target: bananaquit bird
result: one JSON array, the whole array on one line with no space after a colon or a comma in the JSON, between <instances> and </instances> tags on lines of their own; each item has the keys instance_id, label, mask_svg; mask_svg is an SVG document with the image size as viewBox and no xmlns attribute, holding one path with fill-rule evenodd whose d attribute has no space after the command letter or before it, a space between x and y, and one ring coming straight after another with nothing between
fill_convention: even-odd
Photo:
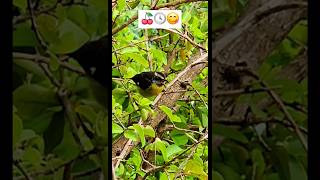
<instances>
[{"instance_id":1,"label":"bananaquit bird","mask_svg":"<svg viewBox=\"0 0 320 180\"><path fill-rule=\"evenodd\" d=\"M164 74L160 72L143 72L139 74L138 74L131 78L139 88L139 93L145 97L148 97L155 96L162 92L164 88L164 84L169 81L167 81Z\"/></svg>"}]
</instances>

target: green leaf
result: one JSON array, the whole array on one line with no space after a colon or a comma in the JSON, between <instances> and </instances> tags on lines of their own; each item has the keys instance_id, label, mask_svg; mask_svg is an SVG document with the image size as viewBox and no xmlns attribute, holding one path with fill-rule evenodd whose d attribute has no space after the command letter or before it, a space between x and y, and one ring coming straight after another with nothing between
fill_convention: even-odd
<instances>
[{"instance_id":1,"label":"green leaf","mask_svg":"<svg viewBox=\"0 0 320 180\"><path fill-rule=\"evenodd\" d=\"M50 59L49 66L52 71L56 71L58 70L60 66L59 61L60 61L56 55L50 52L49 53L51 58Z\"/></svg>"},{"instance_id":2,"label":"green leaf","mask_svg":"<svg viewBox=\"0 0 320 180\"><path fill-rule=\"evenodd\" d=\"M300 21L292 30L289 34L288 36L293 39L297 41L303 45L306 45L307 44L308 36L308 28L307 23L304 19L303 21Z\"/></svg>"},{"instance_id":3,"label":"green leaf","mask_svg":"<svg viewBox=\"0 0 320 180\"><path fill-rule=\"evenodd\" d=\"M137 133L140 138L140 139L142 146L143 147L144 147L146 142L144 134L144 128L139 124L134 124L133 126Z\"/></svg>"},{"instance_id":4,"label":"green leaf","mask_svg":"<svg viewBox=\"0 0 320 180\"><path fill-rule=\"evenodd\" d=\"M123 176L121 175L125 172L125 168L123 164L123 163L120 163L118 167L115 171L115 172L117 176Z\"/></svg>"},{"instance_id":5,"label":"green leaf","mask_svg":"<svg viewBox=\"0 0 320 180\"><path fill-rule=\"evenodd\" d=\"M97 154L99 158L100 164L101 169L104 176L104 177L108 177L109 173L108 175L109 169L109 165L108 161L109 162L108 158L111 158L107 155L109 155L108 153L108 149L109 148L105 147L104 146L103 151L98 152Z\"/></svg>"},{"instance_id":6,"label":"green leaf","mask_svg":"<svg viewBox=\"0 0 320 180\"><path fill-rule=\"evenodd\" d=\"M72 134L70 125L67 122L64 128L64 135L62 141L53 151L53 153L59 157L64 160L71 160L77 157L80 153L80 149L79 145L75 140Z\"/></svg>"},{"instance_id":7,"label":"green leaf","mask_svg":"<svg viewBox=\"0 0 320 180\"><path fill-rule=\"evenodd\" d=\"M117 10L121 11L125 8L126 4L126 1L124 0L118 0L117 3L117 7L118 5Z\"/></svg>"},{"instance_id":8,"label":"green leaf","mask_svg":"<svg viewBox=\"0 0 320 180\"><path fill-rule=\"evenodd\" d=\"M266 176L266 180L281 180L278 174L279 173L272 173Z\"/></svg>"},{"instance_id":9,"label":"green leaf","mask_svg":"<svg viewBox=\"0 0 320 180\"><path fill-rule=\"evenodd\" d=\"M123 132L123 128L119 125L113 122L112 123L112 134L121 134Z\"/></svg>"},{"instance_id":10,"label":"green leaf","mask_svg":"<svg viewBox=\"0 0 320 180\"><path fill-rule=\"evenodd\" d=\"M36 38L35 34L31 29L29 24L25 23L21 24L19 24L13 32L13 46L16 47L20 47L18 46L25 47L32 47L36 46Z\"/></svg>"},{"instance_id":11,"label":"green leaf","mask_svg":"<svg viewBox=\"0 0 320 180\"><path fill-rule=\"evenodd\" d=\"M23 0L13 0L13 5L17 6L18 8L19 6L19 10L20 8L23 12L24 11L27 9L27 1Z\"/></svg>"},{"instance_id":12,"label":"green leaf","mask_svg":"<svg viewBox=\"0 0 320 180\"><path fill-rule=\"evenodd\" d=\"M139 64L141 64L143 67L148 68L149 66L149 64L147 60L141 55L137 53L127 53L125 55L127 58L131 58L136 62Z\"/></svg>"},{"instance_id":13,"label":"green leaf","mask_svg":"<svg viewBox=\"0 0 320 180\"><path fill-rule=\"evenodd\" d=\"M217 171L218 172L223 176L224 180L238 180L242 179L238 173L232 168L223 164L219 163L216 163L215 167Z\"/></svg>"},{"instance_id":14,"label":"green leaf","mask_svg":"<svg viewBox=\"0 0 320 180\"><path fill-rule=\"evenodd\" d=\"M38 137L34 131L29 129L24 129L21 134L20 142L25 141L29 141L30 139Z\"/></svg>"},{"instance_id":15,"label":"green leaf","mask_svg":"<svg viewBox=\"0 0 320 180\"><path fill-rule=\"evenodd\" d=\"M191 13L183 13L182 16L182 23L184 24L188 24L189 20L191 19L192 15Z\"/></svg>"},{"instance_id":16,"label":"green leaf","mask_svg":"<svg viewBox=\"0 0 320 180\"><path fill-rule=\"evenodd\" d=\"M141 117L143 121L147 120L147 119L149 116L149 111L145 109L142 109L141 112Z\"/></svg>"},{"instance_id":17,"label":"green leaf","mask_svg":"<svg viewBox=\"0 0 320 180\"><path fill-rule=\"evenodd\" d=\"M12 143L14 147L19 140L23 129L23 126L21 118L15 113L13 113L13 132Z\"/></svg>"},{"instance_id":18,"label":"green leaf","mask_svg":"<svg viewBox=\"0 0 320 180\"><path fill-rule=\"evenodd\" d=\"M125 68L127 69L122 71L123 72L125 72L123 76L123 78L131 78L138 73L137 72L137 71L131 67L127 67L129 68Z\"/></svg>"},{"instance_id":19,"label":"green leaf","mask_svg":"<svg viewBox=\"0 0 320 180\"><path fill-rule=\"evenodd\" d=\"M235 129L224 125L216 124L214 130L213 130L216 135L220 135L233 140L238 141L242 143L248 143L248 139L247 138L242 132L238 131Z\"/></svg>"},{"instance_id":20,"label":"green leaf","mask_svg":"<svg viewBox=\"0 0 320 180\"><path fill-rule=\"evenodd\" d=\"M250 106L251 109L253 114L258 118L264 119L267 118L268 114L267 116L267 113L263 112L255 103L251 103Z\"/></svg>"},{"instance_id":21,"label":"green leaf","mask_svg":"<svg viewBox=\"0 0 320 180\"><path fill-rule=\"evenodd\" d=\"M159 180L170 180L170 179L167 175L166 173L160 173L160 177Z\"/></svg>"},{"instance_id":22,"label":"green leaf","mask_svg":"<svg viewBox=\"0 0 320 180\"><path fill-rule=\"evenodd\" d=\"M37 167L41 165L40 164L42 160L42 156L40 152L34 148L32 147L30 147L26 149L23 155L23 160L28 162L32 164L32 165Z\"/></svg>"},{"instance_id":23,"label":"green leaf","mask_svg":"<svg viewBox=\"0 0 320 180\"><path fill-rule=\"evenodd\" d=\"M303 165L297 160L295 159L291 159L289 165L290 166L291 180L306 180L308 179L307 172Z\"/></svg>"},{"instance_id":24,"label":"green leaf","mask_svg":"<svg viewBox=\"0 0 320 180\"><path fill-rule=\"evenodd\" d=\"M253 164L256 165L257 170L256 174L256 178L257 177L261 178L264 173L266 165L265 164L264 158L262 152L258 149L254 149L251 153Z\"/></svg>"},{"instance_id":25,"label":"green leaf","mask_svg":"<svg viewBox=\"0 0 320 180\"><path fill-rule=\"evenodd\" d=\"M89 33L91 29L92 28L96 29L96 27L88 27L86 27L90 25L89 17L88 19L87 14L87 12L90 11L89 9L82 6L71 6L66 9L68 11L66 12L67 16L66 18L68 18L69 19L78 25L84 30ZM90 3L89 1L88 4Z\"/></svg>"},{"instance_id":26,"label":"green leaf","mask_svg":"<svg viewBox=\"0 0 320 180\"><path fill-rule=\"evenodd\" d=\"M128 96L128 95L125 89L121 88L116 88L112 90L112 95L113 95L112 97L118 102L116 103L122 104L123 104L123 103Z\"/></svg>"},{"instance_id":27,"label":"green leaf","mask_svg":"<svg viewBox=\"0 0 320 180\"><path fill-rule=\"evenodd\" d=\"M130 127L126 130L125 129L124 135L125 137L134 141L138 141L139 139L139 138L136 132L135 133L135 129L134 131L132 126Z\"/></svg>"},{"instance_id":28,"label":"green leaf","mask_svg":"<svg viewBox=\"0 0 320 180\"><path fill-rule=\"evenodd\" d=\"M34 130L38 133L44 132L50 123L54 114L55 113L61 111L62 109L58 100L55 92L50 88L45 88L41 86L37 85L23 85L16 89L13 93L13 102L19 111L18 115L23 119L24 128L29 128Z\"/></svg>"},{"instance_id":29,"label":"green leaf","mask_svg":"<svg viewBox=\"0 0 320 180\"><path fill-rule=\"evenodd\" d=\"M149 125L148 124L145 128L144 126L144 133L146 136L153 137L154 139L155 135L155 132L153 128Z\"/></svg>"},{"instance_id":30,"label":"green leaf","mask_svg":"<svg viewBox=\"0 0 320 180\"><path fill-rule=\"evenodd\" d=\"M97 118L97 114L92 107L93 106L85 105L80 105L75 108L75 112L79 113L80 115L84 117L89 121L91 125L94 124Z\"/></svg>"},{"instance_id":31,"label":"green leaf","mask_svg":"<svg viewBox=\"0 0 320 180\"><path fill-rule=\"evenodd\" d=\"M289 143L285 145L285 147L289 155L297 158L306 157L307 157L307 155L304 150L304 148L301 143L298 139L293 139L292 141L288 142Z\"/></svg>"},{"instance_id":32,"label":"green leaf","mask_svg":"<svg viewBox=\"0 0 320 180\"><path fill-rule=\"evenodd\" d=\"M19 86L23 85L26 80L28 81L30 80L31 82L29 83L36 83L45 81L48 79L43 71L39 66L39 65L34 63L34 62L22 60L14 60L13 63L13 78L14 84L16 84L14 89L18 88Z\"/></svg>"},{"instance_id":33,"label":"green leaf","mask_svg":"<svg viewBox=\"0 0 320 180\"><path fill-rule=\"evenodd\" d=\"M280 179L283 180L291 180L290 174L289 159L288 154L284 147L277 145L270 145L271 149L272 149L271 153L272 157L272 161L276 169L279 174Z\"/></svg>"},{"instance_id":34,"label":"green leaf","mask_svg":"<svg viewBox=\"0 0 320 180\"><path fill-rule=\"evenodd\" d=\"M141 0L132 0L127 2L131 9L133 9L139 5L140 1Z\"/></svg>"},{"instance_id":35,"label":"green leaf","mask_svg":"<svg viewBox=\"0 0 320 180\"><path fill-rule=\"evenodd\" d=\"M175 144L171 144L173 145L169 145L167 148L168 158L173 157L175 156L173 155L175 155L183 151L184 150L177 145Z\"/></svg>"},{"instance_id":36,"label":"green leaf","mask_svg":"<svg viewBox=\"0 0 320 180\"><path fill-rule=\"evenodd\" d=\"M208 177L208 175L204 172L203 167L198 161L192 159L188 161L184 169L184 173L188 175L194 175L200 179L201 180L206 180Z\"/></svg>"},{"instance_id":37,"label":"green leaf","mask_svg":"<svg viewBox=\"0 0 320 180\"><path fill-rule=\"evenodd\" d=\"M52 120L49 125L46 131L44 132L43 136L45 143L45 152L46 154L51 153L54 148L62 142L64 130L65 122L66 122L65 115L63 111L61 111L54 114Z\"/></svg>"},{"instance_id":38,"label":"green leaf","mask_svg":"<svg viewBox=\"0 0 320 180\"><path fill-rule=\"evenodd\" d=\"M177 130L174 130L170 132L170 136L176 145L181 146L187 144L189 139L188 136L185 135L185 133Z\"/></svg>"},{"instance_id":39,"label":"green leaf","mask_svg":"<svg viewBox=\"0 0 320 180\"><path fill-rule=\"evenodd\" d=\"M127 162L128 165L132 165L137 169L141 167L142 160L141 155L138 149L134 148L131 153L130 157Z\"/></svg>"},{"instance_id":40,"label":"green leaf","mask_svg":"<svg viewBox=\"0 0 320 180\"><path fill-rule=\"evenodd\" d=\"M87 158L79 158L78 160L77 158L77 163L74 163L72 170L73 168L73 173L80 173L84 171L89 170L96 168L100 167L99 166L97 163L96 159L92 158L91 159ZM54 180L60 180L58 179L51 179Z\"/></svg>"},{"instance_id":41,"label":"green leaf","mask_svg":"<svg viewBox=\"0 0 320 180\"><path fill-rule=\"evenodd\" d=\"M144 106L148 106L152 104L154 102L152 101L147 98L141 98L139 101L139 105Z\"/></svg>"},{"instance_id":42,"label":"green leaf","mask_svg":"<svg viewBox=\"0 0 320 180\"><path fill-rule=\"evenodd\" d=\"M104 111L100 111L97 115L97 119L95 121L95 126L94 124L95 129L95 133L97 137L98 146L99 145L103 147L107 145L108 145L108 119L107 115Z\"/></svg>"},{"instance_id":43,"label":"green leaf","mask_svg":"<svg viewBox=\"0 0 320 180\"><path fill-rule=\"evenodd\" d=\"M127 47L121 50L122 55L123 54L132 53L139 53L140 52L138 48L136 47Z\"/></svg>"},{"instance_id":44,"label":"green leaf","mask_svg":"<svg viewBox=\"0 0 320 180\"><path fill-rule=\"evenodd\" d=\"M59 40L49 45L49 49L55 53L61 54L65 54L70 53L78 49L89 40L89 36L77 25L70 20L66 19L60 24L59 29Z\"/></svg>"},{"instance_id":45,"label":"green leaf","mask_svg":"<svg viewBox=\"0 0 320 180\"><path fill-rule=\"evenodd\" d=\"M217 171L213 171L212 175L212 179L217 180L224 180L223 176L218 172Z\"/></svg>"},{"instance_id":46,"label":"green leaf","mask_svg":"<svg viewBox=\"0 0 320 180\"><path fill-rule=\"evenodd\" d=\"M164 105L162 105L158 107L169 117L169 119L173 122L181 122L180 116L179 118L177 115L174 115L172 110L166 106Z\"/></svg>"},{"instance_id":47,"label":"green leaf","mask_svg":"<svg viewBox=\"0 0 320 180\"><path fill-rule=\"evenodd\" d=\"M161 50L153 48L150 49L150 50L152 54L153 59L154 63L155 61L159 67L164 66L162 65L167 64L167 54Z\"/></svg>"},{"instance_id":48,"label":"green leaf","mask_svg":"<svg viewBox=\"0 0 320 180\"><path fill-rule=\"evenodd\" d=\"M42 14L38 16L37 16L36 20L37 20L38 29L45 42L50 43L48 44L54 43L58 40L59 36L58 27L58 22L57 18L47 14Z\"/></svg>"},{"instance_id":49,"label":"green leaf","mask_svg":"<svg viewBox=\"0 0 320 180\"><path fill-rule=\"evenodd\" d=\"M158 138L156 138L155 143L156 150L160 150L162 154L164 161L167 161L168 159L168 155L165 143Z\"/></svg>"}]
</instances>

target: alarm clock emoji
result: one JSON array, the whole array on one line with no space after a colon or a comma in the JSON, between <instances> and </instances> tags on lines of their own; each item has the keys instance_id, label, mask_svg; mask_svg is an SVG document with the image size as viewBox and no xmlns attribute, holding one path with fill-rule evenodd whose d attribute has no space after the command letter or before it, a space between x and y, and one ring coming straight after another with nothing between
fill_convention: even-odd
<instances>
[{"instance_id":1,"label":"alarm clock emoji","mask_svg":"<svg viewBox=\"0 0 320 180\"><path fill-rule=\"evenodd\" d=\"M154 19L155 23L159 24L160 25L164 23L165 23L166 19L166 17L164 13L160 12L159 12L154 15Z\"/></svg>"}]
</instances>

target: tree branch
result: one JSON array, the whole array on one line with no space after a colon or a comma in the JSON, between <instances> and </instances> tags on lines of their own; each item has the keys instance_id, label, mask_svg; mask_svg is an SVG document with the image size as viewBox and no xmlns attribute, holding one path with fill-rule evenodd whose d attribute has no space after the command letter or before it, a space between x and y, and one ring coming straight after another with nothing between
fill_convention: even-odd
<instances>
[{"instance_id":1,"label":"tree branch","mask_svg":"<svg viewBox=\"0 0 320 180\"><path fill-rule=\"evenodd\" d=\"M37 63L37 61L42 63L49 64L50 64L50 58L36 54L29 54L25 53L13 52L13 59L22 60L27 60L32 61L36 63ZM60 60L58 62L60 66L73 72L77 73L81 75L85 75L86 74L84 70L81 68L76 67L70 64Z\"/></svg>"}]
</instances>

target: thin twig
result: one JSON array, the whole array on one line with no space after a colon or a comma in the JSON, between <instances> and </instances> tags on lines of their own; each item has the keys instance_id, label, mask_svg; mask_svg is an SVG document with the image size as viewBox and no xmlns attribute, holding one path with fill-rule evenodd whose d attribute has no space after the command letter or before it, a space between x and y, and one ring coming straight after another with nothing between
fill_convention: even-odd
<instances>
[{"instance_id":1,"label":"thin twig","mask_svg":"<svg viewBox=\"0 0 320 180\"><path fill-rule=\"evenodd\" d=\"M151 166L152 168L156 168L157 166L154 165L144 158L143 152L140 148L140 153L142 160Z\"/></svg>"},{"instance_id":2,"label":"thin twig","mask_svg":"<svg viewBox=\"0 0 320 180\"><path fill-rule=\"evenodd\" d=\"M136 20L138 19L138 15L137 14L135 15L125 23L121 25L118 27L112 29L112 35L114 35L120 31L125 28Z\"/></svg>"},{"instance_id":3,"label":"thin twig","mask_svg":"<svg viewBox=\"0 0 320 180\"><path fill-rule=\"evenodd\" d=\"M176 30L170 29L164 29L167 31L178 34L178 35L187 40L193 45L207 52L207 49L201 45L196 43L196 42L193 41L190 37L185 34L183 34L180 32Z\"/></svg>"},{"instance_id":4,"label":"thin twig","mask_svg":"<svg viewBox=\"0 0 320 180\"><path fill-rule=\"evenodd\" d=\"M259 141L265 149L269 152L271 152L271 150L272 150L269 146L265 141L263 138L258 132L255 127L251 126L251 128L257 136Z\"/></svg>"},{"instance_id":5,"label":"thin twig","mask_svg":"<svg viewBox=\"0 0 320 180\"><path fill-rule=\"evenodd\" d=\"M247 121L238 119L236 120L224 119L216 120L214 123L226 125L233 126L243 126L243 127L252 125L256 125L266 123L270 123L283 125L285 127L289 128L293 128L293 126L290 122L273 118L271 118L267 120L261 120ZM308 130L303 127L299 127L299 128L303 133L307 135L308 134Z\"/></svg>"},{"instance_id":6,"label":"thin twig","mask_svg":"<svg viewBox=\"0 0 320 180\"><path fill-rule=\"evenodd\" d=\"M278 104L285 116L292 125L294 130L296 133L301 143L306 151L308 151L308 146L305 138L300 130L299 126L297 124L290 113L288 112L287 108L282 100L274 91L269 89L268 93L274 100L274 101ZM267 83L261 80L257 73L250 69L247 69L248 76L249 75L253 77L260 82L261 86L265 88L269 88L268 87Z\"/></svg>"},{"instance_id":7,"label":"thin twig","mask_svg":"<svg viewBox=\"0 0 320 180\"><path fill-rule=\"evenodd\" d=\"M138 44L143 43L147 41L152 41L163 38L169 35L170 34L166 34L161 36L156 36L149 39L145 39L134 43L129 43L129 45L113 50L113 54L115 52L117 52L123 49L130 47L132 47Z\"/></svg>"},{"instance_id":8,"label":"thin twig","mask_svg":"<svg viewBox=\"0 0 320 180\"><path fill-rule=\"evenodd\" d=\"M37 61L40 62L48 64L50 63L50 58L36 54L30 54L17 52L13 52L13 59L20 60L27 60L37 62ZM74 66L70 64L60 60L59 59L58 63L60 66L73 72L77 73L81 75L85 75L86 74L84 70L80 68Z\"/></svg>"},{"instance_id":9,"label":"thin twig","mask_svg":"<svg viewBox=\"0 0 320 180\"><path fill-rule=\"evenodd\" d=\"M19 160L14 160L13 163L19 170L22 174L26 180L33 180L33 179L24 169L22 165L19 165L21 164L17 161Z\"/></svg>"},{"instance_id":10,"label":"thin twig","mask_svg":"<svg viewBox=\"0 0 320 180\"><path fill-rule=\"evenodd\" d=\"M145 29L145 36L146 42L145 40L146 48L147 58L149 65L149 70L152 71L153 71L153 67L152 60L150 55L149 46L149 40L148 33L148 29Z\"/></svg>"},{"instance_id":11,"label":"thin twig","mask_svg":"<svg viewBox=\"0 0 320 180\"><path fill-rule=\"evenodd\" d=\"M99 167L97 168L96 168L85 171L72 174L72 177L76 179L82 177L88 176L100 171L101 171L101 168Z\"/></svg>"},{"instance_id":12,"label":"thin twig","mask_svg":"<svg viewBox=\"0 0 320 180\"><path fill-rule=\"evenodd\" d=\"M54 86L59 89L61 86L60 82L58 82L60 81L56 79L49 69L47 64L41 63L39 63L39 65L49 79Z\"/></svg>"},{"instance_id":13,"label":"thin twig","mask_svg":"<svg viewBox=\"0 0 320 180\"><path fill-rule=\"evenodd\" d=\"M28 10L30 14L31 18L32 29L34 30L35 34L35 36L38 42L45 51L47 46L48 45L46 45L44 40L43 40L41 35L39 31L38 30L37 23L35 18L35 14L33 8L31 0L27 0L27 4Z\"/></svg>"},{"instance_id":14,"label":"thin twig","mask_svg":"<svg viewBox=\"0 0 320 180\"><path fill-rule=\"evenodd\" d=\"M215 97L232 96L244 94L251 94L263 92L266 92L272 89L279 89L279 87L270 87L269 89L267 88L248 89L246 88L242 89L238 89L225 91L219 91L215 93L214 94Z\"/></svg>"},{"instance_id":15,"label":"thin twig","mask_svg":"<svg viewBox=\"0 0 320 180\"><path fill-rule=\"evenodd\" d=\"M186 132L187 133L188 132L197 134L202 135L203 135L203 133L196 131L188 129L181 128L177 127L172 121L172 124L174 128L175 129Z\"/></svg>"},{"instance_id":16,"label":"thin twig","mask_svg":"<svg viewBox=\"0 0 320 180\"><path fill-rule=\"evenodd\" d=\"M73 136L78 145L82 148L83 148L83 145L80 137L78 133L77 122L80 122L77 115L76 114L73 110L72 104L68 98L67 95L68 94L65 90L61 89L62 90L59 90L58 94L63 104L65 111L65 113L70 124L70 128Z\"/></svg>"},{"instance_id":17,"label":"thin twig","mask_svg":"<svg viewBox=\"0 0 320 180\"><path fill-rule=\"evenodd\" d=\"M192 148L191 152L181 165L179 166L179 170L180 171L176 172L176 174L174 178L174 180L178 178L179 174L182 172L185 167L187 163L194 154L199 144L197 142L196 145Z\"/></svg>"},{"instance_id":18,"label":"thin twig","mask_svg":"<svg viewBox=\"0 0 320 180\"><path fill-rule=\"evenodd\" d=\"M194 90L196 93L200 98L203 103L206 107L207 110L208 108L208 104L207 103L203 98L199 91L196 89L190 84L190 85Z\"/></svg>"}]
</instances>

